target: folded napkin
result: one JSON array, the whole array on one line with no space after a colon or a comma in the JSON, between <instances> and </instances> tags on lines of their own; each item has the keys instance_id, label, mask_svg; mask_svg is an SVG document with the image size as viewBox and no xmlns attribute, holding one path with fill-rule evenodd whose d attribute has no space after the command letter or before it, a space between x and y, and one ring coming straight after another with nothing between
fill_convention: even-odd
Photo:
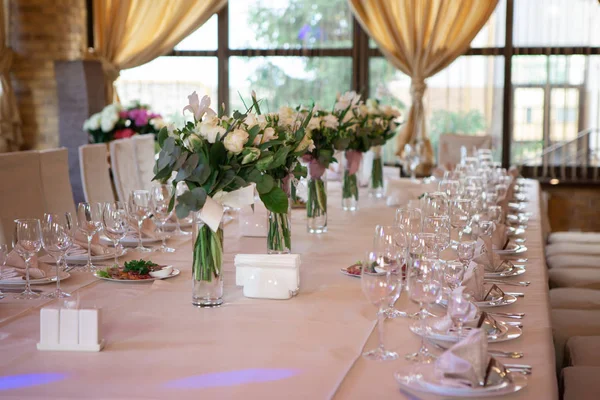
<instances>
[{"instance_id":1,"label":"folded napkin","mask_svg":"<svg viewBox=\"0 0 600 400\"><path fill-rule=\"evenodd\" d=\"M17 252L13 250L8 254L5 266L2 271L2 280L20 280L25 274L25 270L26 266L25 262L21 256L19 256ZM30 263L29 274L30 272L30 278L35 279L40 279L46 277L45 271L41 269L36 256L33 256Z\"/></svg>"},{"instance_id":2,"label":"folded napkin","mask_svg":"<svg viewBox=\"0 0 600 400\"><path fill-rule=\"evenodd\" d=\"M88 248L87 236L80 231L76 231L74 238L74 244L70 250L66 253L70 255L75 254L83 254ZM110 250L105 246L100 243L99 234L95 234L91 242L91 254L95 256L107 254Z\"/></svg>"},{"instance_id":3,"label":"folded napkin","mask_svg":"<svg viewBox=\"0 0 600 400\"><path fill-rule=\"evenodd\" d=\"M151 219L147 219L143 222L141 230L143 238L148 238L155 239L159 237L158 232L156 224Z\"/></svg>"},{"instance_id":4,"label":"folded napkin","mask_svg":"<svg viewBox=\"0 0 600 400\"><path fill-rule=\"evenodd\" d=\"M475 255L473 261L478 264L483 265L486 272L501 272L509 269L515 266L508 260L503 260L494 250L488 250L493 248L492 239L489 237L480 237L477 242L476 246Z\"/></svg>"},{"instance_id":5,"label":"folded napkin","mask_svg":"<svg viewBox=\"0 0 600 400\"><path fill-rule=\"evenodd\" d=\"M475 262L471 262L467 268L461 285L464 289L464 293L467 293L471 295L475 301L479 301L483 300L485 296L484 279L484 266Z\"/></svg>"},{"instance_id":6,"label":"folded napkin","mask_svg":"<svg viewBox=\"0 0 600 400\"><path fill-rule=\"evenodd\" d=\"M509 240L506 230L506 225L501 223L497 224L496 223L493 231L491 237L492 248L496 250L504 250L508 244Z\"/></svg>"},{"instance_id":7,"label":"folded napkin","mask_svg":"<svg viewBox=\"0 0 600 400\"><path fill-rule=\"evenodd\" d=\"M448 332L454 325L449 312L447 312L445 316L436 319L429 325L435 330L441 332ZM479 311L476 305L472 304L466 319L465 326L475 327L478 320L477 315ZM451 295L461 293L461 294L465 291L466 287L460 286L451 291Z\"/></svg>"}]
</instances>

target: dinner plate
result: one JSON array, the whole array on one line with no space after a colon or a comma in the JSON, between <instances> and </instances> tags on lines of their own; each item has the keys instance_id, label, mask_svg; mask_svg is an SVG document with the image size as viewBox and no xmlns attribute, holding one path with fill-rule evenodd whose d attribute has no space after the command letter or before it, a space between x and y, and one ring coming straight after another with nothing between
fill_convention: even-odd
<instances>
[{"instance_id":1,"label":"dinner plate","mask_svg":"<svg viewBox=\"0 0 600 400\"><path fill-rule=\"evenodd\" d=\"M443 342L442 347L449 347L447 343L455 343L465 337L460 337L456 334L445 332L436 331L432 329L426 330L425 335L419 327L419 321L410 325L409 330L419 336L423 336L427 339L437 342ZM497 343L516 339L522 335L522 329L517 326L506 324L505 322L497 320L496 323L501 332L495 335L487 335L488 343ZM469 329L469 327L465 327L464 330L466 333Z\"/></svg>"},{"instance_id":2,"label":"dinner plate","mask_svg":"<svg viewBox=\"0 0 600 400\"><path fill-rule=\"evenodd\" d=\"M505 293L503 297L498 299L491 300L485 301L472 301L479 309L485 308L489 308L500 307L512 304L517 301L517 297L509 294ZM438 300L436 304L438 304L445 308L447 307L447 299L443 298Z\"/></svg>"},{"instance_id":3,"label":"dinner plate","mask_svg":"<svg viewBox=\"0 0 600 400\"><path fill-rule=\"evenodd\" d=\"M517 227L509 226L506 228L506 232L507 236L512 237L521 236L525 234L525 229L521 227Z\"/></svg>"},{"instance_id":4,"label":"dinner plate","mask_svg":"<svg viewBox=\"0 0 600 400\"><path fill-rule=\"evenodd\" d=\"M179 270L175 268L174 267L172 272L169 276L162 278L154 278L152 277L148 279L134 280L128 280L118 279L108 278L102 277L97 275L97 271L92 274L99 279L115 282L139 283L155 281L156 280L168 279L179 275L180 274L180 270Z\"/></svg>"},{"instance_id":5,"label":"dinner plate","mask_svg":"<svg viewBox=\"0 0 600 400\"><path fill-rule=\"evenodd\" d=\"M515 243L508 243L508 245L503 249L494 249L494 251L498 254L502 255L515 254L519 254L523 253L527 251L527 247L521 244Z\"/></svg>"},{"instance_id":6,"label":"dinner plate","mask_svg":"<svg viewBox=\"0 0 600 400\"><path fill-rule=\"evenodd\" d=\"M52 276L38 279L30 279L30 284L35 285L41 285L48 284L56 282L56 275ZM0 280L0 285L25 285L25 279L21 280L22 281L16 280ZM70 274L66 272L61 272L60 276L62 281L66 279L70 278Z\"/></svg>"},{"instance_id":7,"label":"dinner plate","mask_svg":"<svg viewBox=\"0 0 600 400\"><path fill-rule=\"evenodd\" d=\"M401 389L409 391L415 391L423 393L427 393L438 396L448 397L448 396L460 398L487 397L501 396L517 392L527 386L527 377L522 374L509 372L512 381L505 381L498 384L485 387L480 387L456 386L445 384L435 375L435 364L419 365L419 374L395 372L394 376Z\"/></svg>"},{"instance_id":8,"label":"dinner plate","mask_svg":"<svg viewBox=\"0 0 600 400\"><path fill-rule=\"evenodd\" d=\"M524 265L514 265L514 267L512 267L506 270L497 272L485 272L484 275L485 278L503 278L517 276L525 273L526 269Z\"/></svg>"},{"instance_id":9,"label":"dinner plate","mask_svg":"<svg viewBox=\"0 0 600 400\"><path fill-rule=\"evenodd\" d=\"M355 274L348 272L348 268L350 267L345 267L340 269L340 272L345 275L356 278L360 278L360 273L356 274Z\"/></svg>"}]
</instances>

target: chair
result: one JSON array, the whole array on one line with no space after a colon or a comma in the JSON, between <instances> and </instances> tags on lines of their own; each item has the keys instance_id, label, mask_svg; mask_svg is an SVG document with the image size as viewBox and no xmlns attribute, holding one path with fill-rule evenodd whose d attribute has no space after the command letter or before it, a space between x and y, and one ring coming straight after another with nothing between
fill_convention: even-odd
<instances>
[{"instance_id":1,"label":"chair","mask_svg":"<svg viewBox=\"0 0 600 400\"><path fill-rule=\"evenodd\" d=\"M138 172L143 189L150 190L152 186L152 179L154 176L155 154L155 144L154 135L150 134L146 134L144 135L138 135L133 137L132 139L135 145L135 154L138 168Z\"/></svg>"},{"instance_id":2,"label":"chair","mask_svg":"<svg viewBox=\"0 0 600 400\"><path fill-rule=\"evenodd\" d=\"M135 148L135 143L133 139L121 139L110 142L111 169L112 168L114 182L118 200L127 202L129 194L132 190L142 189L144 186L142 183L138 170Z\"/></svg>"},{"instance_id":3,"label":"chair","mask_svg":"<svg viewBox=\"0 0 600 400\"><path fill-rule=\"evenodd\" d=\"M450 169L460 162L460 150L463 145L470 151L473 148L487 148L487 149L491 148L492 142L492 137L489 135L479 136L454 134L449 133L440 135L438 149L438 165Z\"/></svg>"},{"instance_id":4,"label":"chair","mask_svg":"<svg viewBox=\"0 0 600 400\"><path fill-rule=\"evenodd\" d=\"M109 170L110 168L107 158L107 146L103 143L97 144L88 144L79 147L80 167L81 178L86 202L112 202L116 201Z\"/></svg>"},{"instance_id":5,"label":"chair","mask_svg":"<svg viewBox=\"0 0 600 400\"><path fill-rule=\"evenodd\" d=\"M600 376L600 367L586 366L576 366L565 368L562 372L562 378L564 389L563 400L597 400L600 395L600 381L597 376Z\"/></svg>"},{"instance_id":6,"label":"chair","mask_svg":"<svg viewBox=\"0 0 600 400\"><path fill-rule=\"evenodd\" d=\"M75 206L69 174L68 150L66 148L39 150L40 175L45 203L44 211L47 213L63 214L68 212L75 216Z\"/></svg>"}]
</instances>

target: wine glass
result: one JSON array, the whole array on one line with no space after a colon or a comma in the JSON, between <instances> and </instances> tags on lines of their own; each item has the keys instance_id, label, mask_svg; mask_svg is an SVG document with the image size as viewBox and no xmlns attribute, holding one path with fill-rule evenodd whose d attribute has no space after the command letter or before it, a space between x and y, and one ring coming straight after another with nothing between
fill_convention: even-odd
<instances>
[{"instance_id":1,"label":"wine glass","mask_svg":"<svg viewBox=\"0 0 600 400\"><path fill-rule=\"evenodd\" d=\"M443 277L440 276L440 264L439 260L427 258L420 258L413 261L407 271L407 279L409 295L411 300L419 304L421 317L420 324L421 346L418 352L406 355L406 359L421 363L431 363L436 357L430 353L425 342L425 335L427 330L425 320L428 314L427 306L434 303L437 299L442 287L442 281Z\"/></svg>"},{"instance_id":2,"label":"wine glass","mask_svg":"<svg viewBox=\"0 0 600 400\"><path fill-rule=\"evenodd\" d=\"M42 236L40 220L38 219L16 219L16 231L15 244L14 248L19 255L24 259L26 266L26 279L25 288L23 292L15 296L16 299L36 299L40 297L40 293L36 293L31 290L29 270L30 270L31 258L42 249Z\"/></svg>"},{"instance_id":3,"label":"wine glass","mask_svg":"<svg viewBox=\"0 0 600 400\"><path fill-rule=\"evenodd\" d=\"M8 250L8 246L5 244L0 244L0 280L2 280L2 271L4 266L5 266L8 256L9 251ZM4 293L0 290L0 299L4 298L5 297Z\"/></svg>"},{"instance_id":4,"label":"wine glass","mask_svg":"<svg viewBox=\"0 0 600 400\"><path fill-rule=\"evenodd\" d=\"M448 313L453 322L458 328L458 336L459 338L463 336L463 327L470 313L472 305L471 301L471 297L469 294L460 292L453 292L449 294L448 305Z\"/></svg>"},{"instance_id":5,"label":"wine glass","mask_svg":"<svg viewBox=\"0 0 600 400\"><path fill-rule=\"evenodd\" d=\"M448 216L443 216L437 217L429 216L424 218L423 225L423 233L432 233L434 236L434 241L433 248L435 251L437 258L440 258L440 253L450 246L450 221Z\"/></svg>"},{"instance_id":6,"label":"wine glass","mask_svg":"<svg viewBox=\"0 0 600 400\"><path fill-rule=\"evenodd\" d=\"M474 240L463 240L458 243L457 248L457 254L459 259L462 263L465 269L466 269L469 264L473 259L475 255L476 243Z\"/></svg>"},{"instance_id":7,"label":"wine glass","mask_svg":"<svg viewBox=\"0 0 600 400\"><path fill-rule=\"evenodd\" d=\"M458 194L460 189L460 183L458 180L444 179L439 182L438 189L438 191L447 194L448 198L452 198Z\"/></svg>"},{"instance_id":8,"label":"wine glass","mask_svg":"<svg viewBox=\"0 0 600 400\"><path fill-rule=\"evenodd\" d=\"M443 270L444 278L444 282L448 288L452 291L461 285L464 277L465 271L465 267L462 262L458 261L447 261L444 266Z\"/></svg>"},{"instance_id":9,"label":"wine glass","mask_svg":"<svg viewBox=\"0 0 600 400\"><path fill-rule=\"evenodd\" d=\"M448 198L446 194L447 193L437 192L425 194L425 201L423 213L423 217L431 216L436 217L447 216L449 212L449 205Z\"/></svg>"},{"instance_id":10,"label":"wine glass","mask_svg":"<svg viewBox=\"0 0 600 400\"><path fill-rule=\"evenodd\" d=\"M490 220L497 224L501 223L503 218L503 214L502 207L497 205L493 205L488 207L487 213Z\"/></svg>"},{"instance_id":11,"label":"wine glass","mask_svg":"<svg viewBox=\"0 0 600 400\"><path fill-rule=\"evenodd\" d=\"M180 219L176 216L176 228L171 234L175 236L187 236L192 234L191 232L183 231L181 227ZM185 183L183 182L179 182L176 186L175 192L176 196L180 196L185 193L188 189ZM177 200L175 203L177 204Z\"/></svg>"},{"instance_id":12,"label":"wine glass","mask_svg":"<svg viewBox=\"0 0 600 400\"><path fill-rule=\"evenodd\" d=\"M145 190L133 190L130 195L128 206L128 215L137 223L138 233L138 246L134 249L139 252L152 252L152 250L143 246L142 237L142 226L145 220L151 216L152 212L150 191Z\"/></svg>"},{"instance_id":13,"label":"wine glass","mask_svg":"<svg viewBox=\"0 0 600 400\"><path fill-rule=\"evenodd\" d=\"M419 246L418 247L420 255L431 257L436 255L436 240L435 233L427 232L422 232L417 234Z\"/></svg>"},{"instance_id":14,"label":"wine glass","mask_svg":"<svg viewBox=\"0 0 600 400\"><path fill-rule=\"evenodd\" d=\"M61 290L60 285L60 272L64 265L64 257L73 244L72 231L73 231L71 214L67 212L62 220L58 214L45 214L42 223L42 243L44 250L54 258L56 262L56 289L46 294L45 297L50 298L61 298L70 297L70 294Z\"/></svg>"},{"instance_id":15,"label":"wine glass","mask_svg":"<svg viewBox=\"0 0 600 400\"><path fill-rule=\"evenodd\" d=\"M87 237L88 253L88 259L86 265L80 269L84 271L95 271L97 267L93 265L91 257L91 243L94 236L96 234L102 229L102 203L91 203L83 202L78 204L77 211L78 230Z\"/></svg>"},{"instance_id":16,"label":"wine glass","mask_svg":"<svg viewBox=\"0 0 600 400\"><path fill-rule=\"evenodd\" d=\"M152 200L152 206L154 219L159 222L158 226L162 241L159 251L165 253L170 253L175 251L175 248L167 247L166 242L167 236L164 227L167 221L172 216L173 212L169 210L169 206L173 193L173 186L168 184L162 184L153 187L151 192Z\"/></svg>"},{"instance_id":17,"label":"wine glass","mask_svg":"<svg viewBox=\"0 0 600 400\"><path fill-rule=\"evenodd\" d=\"M450 221L451 227L458 230L458 241L460 241L464 232L464 231L468 224L470 219L470 210L471 200L463 198L459 198L452 201L452 205L450 209ZM457 242L453 241L456 246Z\"/></svg>"},{"instance_id":18,"label":"wine glass","mask_svg":"<svg viewBox=\"0 0 600 400\"><path fill-rule=\"evenodd\" d=\"M363 353L363 357L372 360L382 361L389 360L393 360L398 358L398 353L387 350L384 346L384 332L385 308L388 304L390 295L396 290L399 280L393 272L397 274L398 266L391 268L390 263L385 261L390 257L386 253L374 252L368 252L364 262L361 265L361 287L364 294L369 301L378 308L378 326L379 344L377 348Z\"/></svg>"},{"instance_id":19,"label":"wine glass","mask_svg":"<svg viewBox=\"0 0 600 400\"><path fill-rule=\"evenodd\" d=\"M112 202L110 203L105 203L102 215L102 225L104 230L104 234L112 241L115 249L114 256L114 265L118 267L118 257L121 253L120 241L126 236L129 228L129 223L126 204L122 202Z\"/></svg>"}]
</instances>

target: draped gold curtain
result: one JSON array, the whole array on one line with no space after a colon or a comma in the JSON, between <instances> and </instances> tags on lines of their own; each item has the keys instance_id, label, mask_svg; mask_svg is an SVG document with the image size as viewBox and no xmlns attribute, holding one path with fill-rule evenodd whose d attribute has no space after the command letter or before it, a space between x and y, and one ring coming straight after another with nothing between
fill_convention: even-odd
<instances>
[{"instance_id":1,"label":"draped gold curtain","mask_svg":"<svg viewBox=\"0 0 600 400\"><path fill-rule=\"evenodd\" d=\"M445 68L468 49L470 43L486 22L497 5L498 0L349 0L352 10L362 26L375 41L386 58L398 69L411 77L411 91L412 103L405 126L397 140L397 154L401 155L404 145L409 142L414 142L419 136L424 140L426 160L431 164L433 160L433 153L426 135L425 116L423 105L423 96L426 89L425 79L435 74Z\"/></svg>"},{"instance_id":2,"label":"draped gold curtain","mask_svg":"<svg viewBox=\"0 0 600 400\"><path fill-rule=\"evenodd\" d=\"M13 51L7 46L6 17L7 7L0 7L0 152L18 151L22 143L21 124L15 95L11 83L9 74L13 60Z\"/></svg>"},{"instance_id":3,"label":"draped gold curtain","mask_svg":"<svg viewBox=\"0 0 600 400\"><path fill-rule=\"evenodd\" d=\"M175 45L205 23L210 17L226 4L228 0L94 0L94 51L101 60L106 79L106 102L111 103L116 96L114 89L114 81L118 78L120 70L139 66L171 51Z\"/></svg>"}]
</instances>

